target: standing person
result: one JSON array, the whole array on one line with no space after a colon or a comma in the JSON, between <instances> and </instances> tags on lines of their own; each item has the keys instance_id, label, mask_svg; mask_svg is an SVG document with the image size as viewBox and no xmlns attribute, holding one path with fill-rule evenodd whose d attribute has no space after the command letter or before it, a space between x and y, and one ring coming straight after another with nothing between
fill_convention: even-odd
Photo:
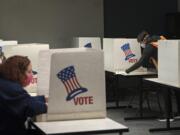
<instances>
[{"instance_id":1,"label":"standing person","mask_svg":"<svg viewBox=\"0 0 180 135\"><path fill-rule=\"evenodd\" d=\"M138 62L131 66L130 68L126 69L126 73L129 73L135 70L141 66L145 67L147 68L152 66L149 65L153 64L153 69L154 67L157 71L158 65L158 61L157 57L158 49L158 45L157 41L160 40L165 40L167 39L163 36L159 36L153 35L151 36L148 32L144 31L143 31L137 36L137 40L140 44L143 51L142 55ZM176 90L174 91L175 93L177 105L177 112L176 117L177 115L179 119L180 113L180 92ZM165 93L163 93L163 94L165 98ZM172 113L172 109L171 107L171 111Z\"/></svg>"},{"instance_id":2,"label":"standing person","mask_svg":"<svg viewBox=\"0 0 180 135\"><path fill-rule=\"evenodd\" d=\"M148 32L144 31L143 31L137 36L137 40L140 44L143 51L142 50L142 55L140 59L139 58L138 62L133 65L129 68L124 71L127 73L129 73L137 69L142 66L146 68L155 68L157 71L157 64L158 66L157 57L157 52L158 46L157 41L159 40L163 40L166 38L162 36L154 36L156 35L151 36Z\"/></svg>"},{"instance_id":3,"label":"standing person","mask_svg":"<svg viewBox=\"0 0 180 135\"><path fill-rule=\"evenodd\" d=\"M47 107L46 103L45 98L46 97L42 96L31 97L23 87L28 86L32 79L32 66L30 61L27 57L21 56L14 56L9 58L4 62L5 63L0 64L0 134L3 135L24 135L28 134L28 133L24 125L25 121L26 121L27 117L31 117L35 116L39 114L42 114L47 112Z\"/></svg>"}]
</instances>

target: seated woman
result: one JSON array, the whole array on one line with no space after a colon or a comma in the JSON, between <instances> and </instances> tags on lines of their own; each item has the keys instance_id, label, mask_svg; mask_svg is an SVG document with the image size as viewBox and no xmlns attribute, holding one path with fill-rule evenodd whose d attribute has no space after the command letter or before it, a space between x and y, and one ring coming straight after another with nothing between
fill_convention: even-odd
<instances>
[{"instance_id":1,"label":"seated woman","mask_svg":"<svg viewBox=\"0 0 180 135\"><path fill-rule=\"evenodd\" d=\"M31 117L35 116L39 114L42 114L47 112L47 107L46 103L45 98L46 97L42 96L31 97L23 87L28 86L32 79L32 66L30 61L27 57L21 56L14 56L9 58L3 62L0 66L0 134L3 135L22 135L27 134L27 131L24 124L27 118L27 117Z\"/></svg>"}]
</instances>

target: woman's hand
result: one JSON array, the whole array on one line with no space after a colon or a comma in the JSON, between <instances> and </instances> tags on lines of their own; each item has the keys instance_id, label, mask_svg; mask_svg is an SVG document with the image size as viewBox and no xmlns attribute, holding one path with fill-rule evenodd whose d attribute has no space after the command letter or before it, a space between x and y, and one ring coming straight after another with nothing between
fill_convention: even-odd
<instances>
[{"instance_id":1,"label":"woman's hand","mask_svg":"<svg viewBox=\"0 0 180 135\"><path fill-rule=\"evenodd\" d=\"M48 97L45 97L45 100L47 104L48 102Z\"/></svg>"},{"instance_id":2,"label":"woman's hand","mask_svg":"<svg viewBox=\"0 0 180 135\"><path fill-rule=\"evenodd\" d=\"M45 97L45 103L48 109L48 97Z\"/></svg>"}]
</instances>

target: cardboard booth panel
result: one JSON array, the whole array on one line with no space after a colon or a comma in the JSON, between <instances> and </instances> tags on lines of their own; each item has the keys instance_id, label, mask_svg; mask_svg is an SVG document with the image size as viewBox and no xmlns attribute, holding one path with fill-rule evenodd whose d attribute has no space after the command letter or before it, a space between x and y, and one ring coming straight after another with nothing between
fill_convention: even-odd
<instances>
[{"instance_id":1,"label":"cardboard booth panel","mask_svg":"<svg viewBox=\"0 0 180 135\"><path fill-rule=\"evenodd\" d=\"M180 86L180 41L178 40L166 40L162 41L159 41L158 52L158 78L163 81L169 84L176 85Z\"/></svg>"},{"instance_id":2,"label":"cardboard booth panel","mask_svg":"<svg viewBox=\"0 0 180 135\"><path fill-rule=\"evenodd\" d=\"M49 81L50 75L50 50L42 50L44 51L40 51L39 56L38 68L39 74L38 72L37 89L37 94L40 95L45 95L47 98L49 95L49 83L50 79Z\"/></svg>"},{"instance_id":3,"label":"cardboard booth panel","mask_svg":"<svg viewBox=\"0 0 180 135\"><path fill-rule=\"evenodd\" d=\"M38 63L38 58L40 49L41 50L45 50L49 49L49 45L47 44L19 44L14 46L9 46L7 47L6 45L6 50L4 48L4 52L6 56L7 57L11 57L9 56L17 55L28 56L28 57L31 61L33 66L33 70L37 71ZM7 50L7 52L5 51Z\"/></svg>"},{"instance_id":4,"label":"cardboard booth panel","mask_svg":"<svg viewBox=\"0 0 180 135\"><path fill-rule=\"evenodd\" d=\"M128 68L138 61L140 59L141 55L141 49L139 43L138 44L137 39L115 39L114 42L114 58L116 62L115 63L115 69L116 71L123 70L124 70Z\"/></svg>"},{"instance_id":5,"label":"cardboard booth panel","mask_svg":"<svg viewBox=\"0 0 180 135\"><path fill-rule=\"evenodd\" d=\"M141 55L141 48L139 44L136 39L127 39L123 38L125 39L104 39L103 42L103 47L105 55L105 70L112 71L110 72L123 71L125 70L134 64L140 59ZM138 69L136 70L140 70L142 69Z\"/></svg>"},{"instance_id":6,"label":"cardboard booth panel","mask_svg":"<svg viewBox=\"0 0 180 135\"><path fill-rule=\"evenodd\" d=\"M50 84L49 91L50 89L49 97L48 120L61 120L76 119L91 118L106 117L106 105L105 98L106 100L105 91L105 79L103 61L103 52L101 51L91 50L87 49L87 50L73 52L68 50L61 52L52 54L51 59L50 80Z\"/></svg>"},{"instance_id":7,"label":"cardboard booth panel","mask_svg":"<svg viewBox=\"0 0 180 135\"><path fill-rule=\"evenodd\" d=\"M49 96L49 86L50 72L51 56L54 53L58 53L56 52L63 53L63 52L68 50L64 49L51 49L49 50L43 50L39 52L39 53L38 71L40 71L38 74L38 83L37 88L38 86L38 92L37 90L38 95L44 95ZM83 48L70 48L69 47L68 52L74 53L75 52L84 51L87 49Z\"/></svg>"},{"instance_id":8,"label":"cardboard booth panel","mask_svg":"<svg viewBox=\"0 0 180 135\"><path fill-rule=\"evenodd\" d=\"M18 43L18 41L1 41L0 39L0 46L11 45L17 45Z\"/></svg>"},{"instance_id":9,"label":"cardboard booth panel","mask_svg":"<svg viewBox=\"0 0 180 135\"><path fill-rule=\"evenodd\" d=\"M96 50L101 50L101 41L100 37L77 37L79 38L74 38L74 44L76 47L80 47L81 48L82 47L89 48L98 49Z\"/></svg>"},{"instance_id":10,"label":"cardboard booth panel","mask_svg":"<svg viewBox=\"0 0 180 135\"><path fill-rule=\"evenodd\" d=\"M31 61L33 69L33 79L30 85L25 88L28 92L37 92L37 78L38 70L37 66L38 68L38 63L39 51L42 50L47 50L49 49L49 45L47 44L17 44L19 45L3 46L3 51L6 57L7 58L11 56L17 55L28 56L28 57Z\"/></svg>"},{"instance_id":11,"label":"cardboard booth panel","mask_svg":"<svg viewBox=\"0 0 180 135\"><path fill-rule=\"evenodd\" d=\"M106 71L113 71L114 69L114 64L115 62L113 58L113 47L114 39L110 38L104 38L103 41L103 46L104 56L104 60L105 66L104 66Z\"/></svg>"}]
</instances>

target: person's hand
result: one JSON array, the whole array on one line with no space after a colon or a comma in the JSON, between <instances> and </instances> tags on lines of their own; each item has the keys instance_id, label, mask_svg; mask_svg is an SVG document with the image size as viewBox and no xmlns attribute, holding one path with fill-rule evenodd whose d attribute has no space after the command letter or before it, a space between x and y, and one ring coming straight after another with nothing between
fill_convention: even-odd
<instances>
[{"instance_id":1,"label":"person's hand","mask_svg":"<svg viewBox=\"0 0 180 135\"><path fill-rule=\"evenodd\" d=\"M45 102L48 103L48 97L45 97Z\"/></svg>"},{"instance_id":2,"label":"person's hand","mask_svg":"<svg viewBox=\"0 0 180 135\"><path fill-rule=\"evenodd\" d=\"M48 103L45 103L47 107L48 109Z\"/></svg>"},{"instance_id":3,"label":"person's hand","mask_svg":"<svg viewBox=\"0 0 180 135\"><path fill-rule=\"evenodd\" d=\"M48 109L48 97L45 97L45 103Z\"/></svg>"},{"instance_id":4,"label":"person's hand","mask_svg":"<svg viewBox=\"0 0 180 135\"><path fill-rule=\"evenodd\" d=\"M128 70L126 68L125 73L129 74Z\"/></svg>"}]
</instances>

